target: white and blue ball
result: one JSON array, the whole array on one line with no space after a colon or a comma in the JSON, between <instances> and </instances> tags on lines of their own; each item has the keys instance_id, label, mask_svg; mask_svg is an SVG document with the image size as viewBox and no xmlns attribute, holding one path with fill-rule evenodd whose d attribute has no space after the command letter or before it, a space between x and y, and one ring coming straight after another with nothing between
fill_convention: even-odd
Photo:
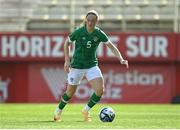
<instances>
[{"instance_id":1,"label":"white and blue ball","mask_svg":"<svg viewBox=\"0 0 180 130\"><path fill-rule=\"evenodd\" d=\"M115 117L115 113L113 109L109 107L105 107L101 109L99 115L100 120L103 122L112 122L113 121Z\"/></svg>"}]
</instances>

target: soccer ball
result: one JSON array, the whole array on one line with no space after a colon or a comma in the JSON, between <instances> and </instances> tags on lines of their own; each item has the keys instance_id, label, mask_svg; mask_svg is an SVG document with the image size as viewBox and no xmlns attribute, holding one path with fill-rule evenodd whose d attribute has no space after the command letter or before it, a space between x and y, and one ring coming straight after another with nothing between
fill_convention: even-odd
<instances>
[{"instance_id":1,"label":"soccer ball","mask_svg":"<svg viewBox=\"0 0 180 130\"><path fill-rule=\"evenodd\" d=\"M99 115L100 120L103 122L112 122L113 121L115 117L115 113L113 109L109 107L105 107L101 109Z\"/></svg>"}]
</instances>

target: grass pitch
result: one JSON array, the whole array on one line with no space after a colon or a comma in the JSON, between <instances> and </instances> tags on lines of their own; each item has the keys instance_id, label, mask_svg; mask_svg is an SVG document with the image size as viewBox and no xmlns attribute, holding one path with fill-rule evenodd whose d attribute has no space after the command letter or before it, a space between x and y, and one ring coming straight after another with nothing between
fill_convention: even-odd
<instances>
[{"instance_id":1,"label":"grass pitch","mask_svg":"<svg viewBox=\"0 0 180 130\"><path fill-rule=\"evenodd\" d=\"M180 105L152 105L154 104L149 105L135 104L137 105L127 104L98 104L91 110L92 122L83 122L81 114L81 110L84 106L84 104L68 104L65 108L62 114L62 122L54 122L53 117L54 111L57 105L58 104L0 104L0 129L7 129L11 128L16 129L14 128L21 129L21 128L28 129L68 129L120 129L142 129L140 128L147 129L175 129L180 128ZM110 123L104 123L99 120L98 114L100 109L105 106L109 106L113 108L116 114L114 121Z\"/></svg>"}]
</instances>

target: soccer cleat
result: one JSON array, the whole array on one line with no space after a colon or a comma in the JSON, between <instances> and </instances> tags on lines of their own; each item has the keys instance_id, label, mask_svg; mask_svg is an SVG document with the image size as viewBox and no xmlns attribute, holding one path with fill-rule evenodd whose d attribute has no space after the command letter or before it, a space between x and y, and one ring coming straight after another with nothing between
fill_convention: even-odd
<instances>
[{"instance_id":1,"label":"soccer cleat","mask_svg":"<svg viewBox=\"0 0 180 130\"><path fill-rule=\"evenodd\" d=\"M82 110L82 115L84 119L85 122L91 122L92 121L90 115L90 113L88 111Z\"/></svg>"},{"instance_id":2,"label":"soccer cleat","mask_svg":"<svg viewBox=\"0 0 180 130\"><path fill-rule=\"evenodd\" d=\"M58 122L61 121L61 115L62 111L58 108L57 108L54 113L54 121Z\"/></svg>"}]
</instances>

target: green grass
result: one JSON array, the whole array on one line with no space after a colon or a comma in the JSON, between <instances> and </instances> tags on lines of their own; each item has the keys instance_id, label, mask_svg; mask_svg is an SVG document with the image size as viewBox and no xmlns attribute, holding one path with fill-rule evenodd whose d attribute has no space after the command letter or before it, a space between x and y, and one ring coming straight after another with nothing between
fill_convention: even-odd
<instances>
[{"instance_id":1,"label":"green grass","mask_svg":"<svg viewBox=\"0 0 180 130\"><path fill-rule=\"evenodd\" d=\"M125 128L132 129L139 129L143 128L154 129L173 129L180 128L180 105L144 105L138 104L134 105L126 104L98 104L91 110L92 122L87 123L82 121L81 113L80 112L84 105L85 104L68 104L65 108L62 114L62 122L53 122L53 115L55 108L57 104L0 104L0 128L26 128L24 129L30 128L53 129L57 129L61 128L72 129L70 128L77 129L113 129L118 128L127 129ZM104 123L99 120L98 115L99 110L104 106L108 106L112 107L115 111L116 115L115 120L111 123Z\"/></svg>"}]
</instances>

